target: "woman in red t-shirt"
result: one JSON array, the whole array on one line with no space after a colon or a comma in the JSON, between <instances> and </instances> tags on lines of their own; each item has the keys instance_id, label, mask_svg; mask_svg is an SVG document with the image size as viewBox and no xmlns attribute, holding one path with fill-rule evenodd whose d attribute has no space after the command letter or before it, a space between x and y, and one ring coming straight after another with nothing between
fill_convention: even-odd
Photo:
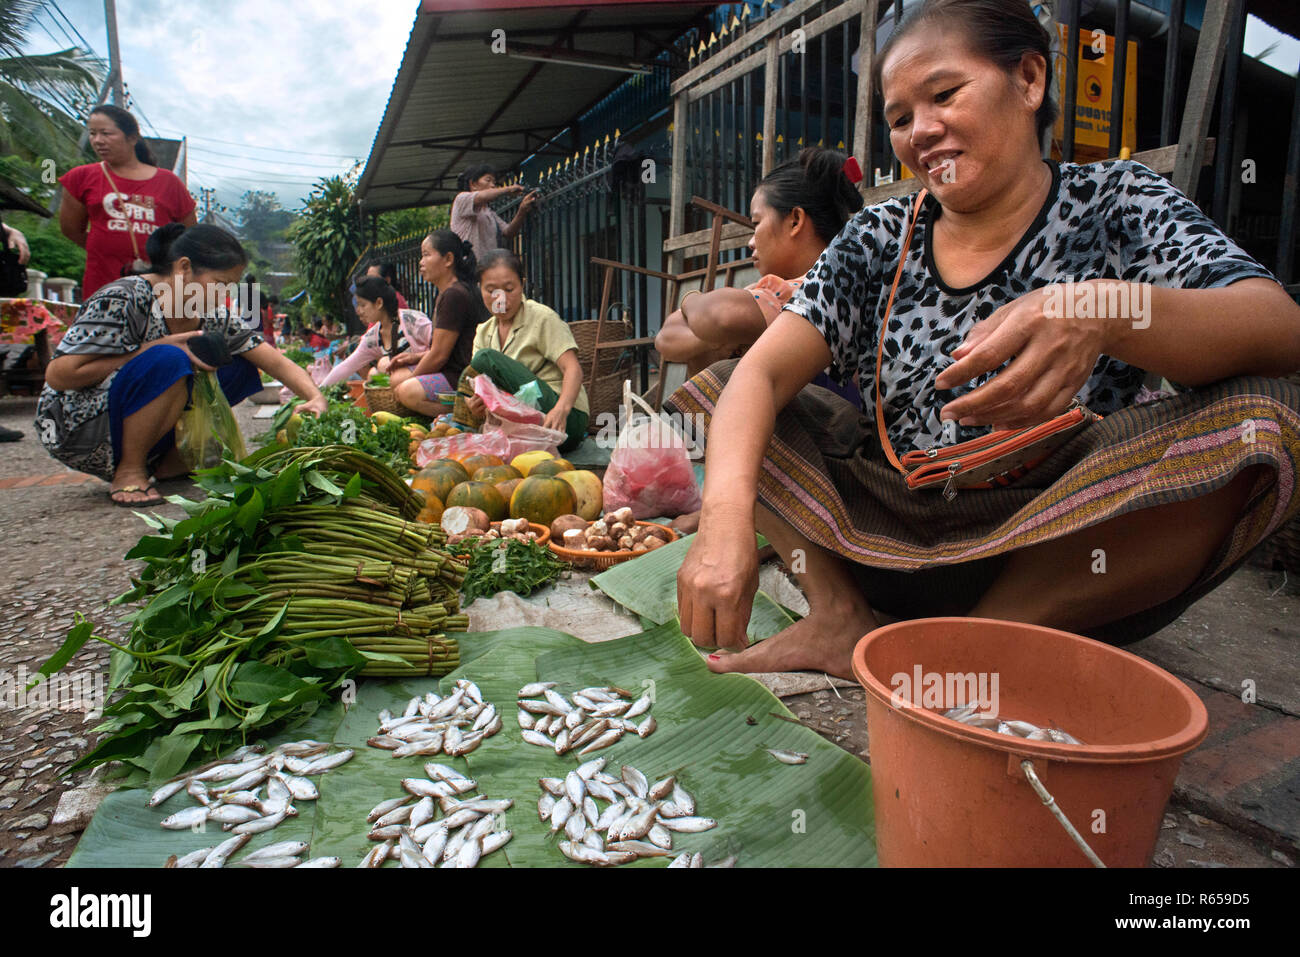
<instances>
[{"instance_id":1,"label":"woman in red t-shirt","mask_svg":"<svg viewBox=\"0 0 1300 957\"><path fill-rule=\"evenodd\" d=\"M130 112L111 105L99 105L88 117L89 142L102 161L73 168L58 181L64 188L60 211L60 227L65 236L87 249L87 261L82 286L83 301L108 282L135 271L132 267L137 261L145 267L145 243L156 228L174 221L189 226L196 224L195 203L180 179L169 171L157 168L141 138L138 124Z\"/></svg>"}]
</instances>

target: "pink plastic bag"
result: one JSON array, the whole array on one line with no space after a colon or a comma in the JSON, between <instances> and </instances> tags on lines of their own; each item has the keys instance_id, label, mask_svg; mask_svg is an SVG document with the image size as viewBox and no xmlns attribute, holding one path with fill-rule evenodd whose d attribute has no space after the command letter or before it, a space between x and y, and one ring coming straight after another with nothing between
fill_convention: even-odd
<instances>
[{"instance_id":1,"label":"pink plastic bag","mask_svg":"<svg viewBox=\"0 0 1300 957\"><path fill-rule=\"evenodd\" d=\"M499 387L486 374L480 374L473 379L473 387L476 396L483 400L489 415L501 420L534 425L540 425L545 417L543 413L531 407Z\"/></svg>"},{"instance_id":2,"label":"pink plastic bag","mask_svg":"<svg viewBox=\"0 0 1300 957\"><path fill-rule=\"evenodd\" d=\"M421 469L436 459L446 458L463 453L486 454L494 455L506 461L510 461L510 443L504 434L499 431L492 431L481 434L465 433L442 438L426 439L416 448L415 463Z\"/></svg>"},{"instance_id":3,"label":"pink plastic bag","mask_svg":"<svg viewBox=\"0 0 1300 957\"><path fill-rule=\"evenodd\" d=\"M703 502L685 439L672 425L657 415L637 397L632 397L651 414L640 417L634 422L630 414L625 417L627 424L620 435L604 479L604 508L609 511L628 506L639 521L660 516L673 517L699 510ZM628 392L625 386L625 408L629 407Z\"/></svg>"}]
</instances>

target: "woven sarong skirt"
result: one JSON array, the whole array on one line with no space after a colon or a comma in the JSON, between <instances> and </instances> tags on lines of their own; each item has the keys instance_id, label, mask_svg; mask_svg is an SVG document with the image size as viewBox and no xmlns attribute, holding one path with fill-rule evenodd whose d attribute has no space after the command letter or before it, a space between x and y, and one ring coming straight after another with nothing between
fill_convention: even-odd
<instances>
[{"instance_id":1,"label":"woven sarong skirt","mask_svg":"<svg viewBox=\"0 0 1300 957\"><path fill-rule=\"evenodd\" d=\"M1195 499L1224 487L1252 464L1265 466L1232 530L1193 585L1176 598L1141 613L1092 630L1089 636L1116 643L1133 641L1157 631L1229 576L1256 546L1297 513L1296 465L1300 455L1300 387L1285 381L1260 377L1238 377L1121 410L1090 426L1012 485L991 490L962 490L949 502L936 490L912 491L883 455L872 417L825 388L807 386L782 410L760 471L759 502L812 542L853 563L872 608L900 618L962 615L975 605L1013 551L1072 534L1135 510ZM683 385L666 403L669 411L702 419L706 442L714 408L738 360L717 363Z\"/></svg>"}]
</instances>

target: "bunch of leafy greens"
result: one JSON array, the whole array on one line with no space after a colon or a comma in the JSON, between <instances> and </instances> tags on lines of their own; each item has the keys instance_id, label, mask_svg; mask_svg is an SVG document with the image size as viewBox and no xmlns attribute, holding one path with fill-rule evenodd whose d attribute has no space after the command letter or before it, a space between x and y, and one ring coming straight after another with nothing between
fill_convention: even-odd
<instances>
[{"instance_id":1,"label":"bunch of leafy greens","mask_svg":"<svg viewBox=\"0 0 1300 957\"><path fill-rule=\"evenodd\" d=\"M257 438L262 441L287 441L290 446L299 448L338 445L346 445L373 457L401 475L405 475L411 467L409 452L411 437L401 422L391 420L382 424L376 422L363 411L348 402L330 400L326 413L320 416L302 415L292 430L288 427L300 400L295 400L278 409L267 432ZM284 437L278 436L281 430L285 431Z\"/></svg>"},{"instance_id":2,"label":"bunch of leafy greens","mask_svg":"<svg viewBox=\"0 0 1300 957\"><path fill-rule=\"evenodd\" d=\"M438 547L444 539L440 529L412 522L422 503L395 473L349 448L283 450L272 447L245 459L199 472L197 482L209 495L203 502L171 497L189 516L181 520L139 514L157 534L145 535L125 557L146 562L142 575L114 604L146 600L126 618L131 631L124 645L95 637L113 647L107 693L125 692L104 707L103 738L69 772L115 760L133 766L131 780L168 778L197 757L224 753L245 740L289 726L315 712L343 682L360 672L386 674L439 674L456 667L457 643L441 631L466 629L455 591L466 569ZM93 624L80 617L62 646L39 670L46 677L63 668L92 636Z\"/></svg>"},{"instance_id":3,"label":"bunch of leafy greens","mask_svg":"<svg viewBox=\"0 0 1300 957\"><path fill-rule=\"evenodd\" d=\"M560 559L546 547L533 542L511 538L482 543L479 538L468 538L454 545L447 545L448 552L469 561L469 568L462 587L463 600L467 605L479 597L490 597L502 591L509 591L526 597L544 586L557 580L570 569L570 565Z\"/></svg>"},{"instance_id":4,"label":"bunch of leafy greens","mask_svg":"<svg viewBox=\"0 0 1300 957\"><path fill-rule=\"evenodd\" d=\"M310 367L316 358L314 353L304 348L297 347L286 350L284 354L290 361L298 365L304 369Z\"/></svg>"}]
</instances>

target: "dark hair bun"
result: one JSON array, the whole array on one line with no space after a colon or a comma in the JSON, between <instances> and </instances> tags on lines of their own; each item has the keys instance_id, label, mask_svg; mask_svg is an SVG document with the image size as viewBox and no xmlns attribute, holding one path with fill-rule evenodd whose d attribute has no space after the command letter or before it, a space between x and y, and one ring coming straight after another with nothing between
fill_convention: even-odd
<instances>
[{"instance_id":1,"label":"dark hair bun","mask_svg":"<svg viewBox=\"0 0 1300 957\"><path fill-rule=\"evenodd\" d=\"M185 232L186 228L182 223L172 222L157 228L148 238L145 249L153 271L159 273L163 272L174 260L171 254L171 249L176 240Z\"/></svg>"}]
</instances>

